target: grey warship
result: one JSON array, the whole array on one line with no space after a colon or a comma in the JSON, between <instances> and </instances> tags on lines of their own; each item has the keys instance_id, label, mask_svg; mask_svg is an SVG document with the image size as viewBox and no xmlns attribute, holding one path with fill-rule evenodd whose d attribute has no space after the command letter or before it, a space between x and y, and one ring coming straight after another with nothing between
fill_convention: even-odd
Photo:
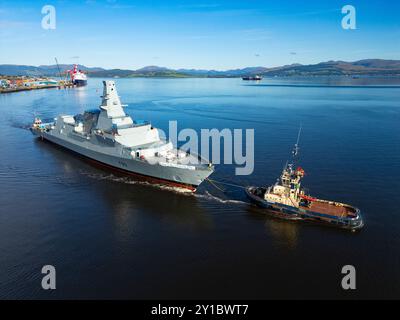
<instances>
[{"instance_id":1,"label":"grey warship","mask_svg":"<svg viewBox=\"0 0 400 320\"><path fill-rule=\"evenodd\" d=\"M76 153L102 166L157 184L167 185L193 191L214 171L213 165L195 154L190 154L175 148L171 142L160 138L159 131L146 121L136 121L126 114L119 98L114 81L103 81L103 89L102 102L99 109L85 111L83 114L73 116L69 115L60 115L52 122L44 123L37 117L31 128L33 134Z\"/></svg>"}]
</instances>

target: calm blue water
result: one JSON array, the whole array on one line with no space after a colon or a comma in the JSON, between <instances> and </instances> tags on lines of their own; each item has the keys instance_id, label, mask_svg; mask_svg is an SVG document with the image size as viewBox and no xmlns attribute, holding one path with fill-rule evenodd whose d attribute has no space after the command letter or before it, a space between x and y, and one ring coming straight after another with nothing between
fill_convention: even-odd
<instances>
[{"instance_id":1,"label":"calm blue water","mask_svg":"<svg viewBox=\"0 0 400 320\"><path fill-rule=\"evenodd\" d=\"M400 211L398 202L400 189L400 92L399 81L379 81L375 79L317 79L307 80L266 79L258 84L244 82L239 79L116 79L119 93L130 115L138 119L148 119L157 127L168 130L168 120L177 120L180 128L255 128L255 172L250 176L233 176L233 166L218 166L213 178L241 185L271 185L279 174L296 139L299 123L303 125L301 144L301 163L307 173L304 183L315 196L353 204L362 210L367 226L360 232L354 233L315 225L274 220L249 205L240 189L227 188L225 194L208 184L202 185L195 197L141 184L96 168L63 150L34 138L27 129L35 114L49 119L61 113L74 114L100 105L101 79L90 79L88 87L68 90L42 90L0 95L0 184L0 298L400 298ZM353 264L357 271L357 291L345 293L340 286L342 265ZM50 292L41 289L41 267L47 264L55 265L57 272L57 290Z\"/></svg>"}]
</instances>

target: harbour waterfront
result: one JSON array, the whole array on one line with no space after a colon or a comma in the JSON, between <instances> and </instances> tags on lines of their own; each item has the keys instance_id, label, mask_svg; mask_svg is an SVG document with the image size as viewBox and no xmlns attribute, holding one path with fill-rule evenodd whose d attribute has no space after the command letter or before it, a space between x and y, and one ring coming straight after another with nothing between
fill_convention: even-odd
<instances>
[{"instance_id":1,"label":"harbour waterfront","mask_svg":"<svg viewBox=\"0 0 400 320\"><path fill-rule=\"evenodd\" d=\"M282 169L295 141L299 123L303 126L300 161L307 174L304 180L314 195L354 205L361 209L366 224L363 230L354 233L311 224L282 221L265 216L263 211L248 204L243 190L225 187L225 194L208 184L202 185L194 196L143 184L96 168L67 152L33 137L27 129L35 116L50 119L61 113L74 114L98 107L103 79L90 79L87 87L61 90L39 90L0 95L2 151L0 158L0 179L3 189L0 195L0 298L278 298L400 298L400 211L396 201L400 187L400 80L323 78L303 79L267 79L254 83L244 82L240 79L116 79L118 90L123 102L129 105L126 110L134 119L147 119L167 132L169 120L178 120L178 129L225 128L255 129L255 172L250 176L234 176L234 166L218 165L212 179L243 185L271 185ZM46 264L55 265L57 272L57 289L51 292L41 289L41 267ZM341 289L342 267L351 264L357 269L357 290L348 292Z\"/></svg>"}]
</instances>

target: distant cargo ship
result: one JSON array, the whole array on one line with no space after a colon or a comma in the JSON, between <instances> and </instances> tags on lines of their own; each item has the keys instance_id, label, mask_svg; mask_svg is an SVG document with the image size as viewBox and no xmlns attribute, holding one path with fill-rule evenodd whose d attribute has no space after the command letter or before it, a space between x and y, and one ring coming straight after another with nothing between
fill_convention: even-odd
<instances>
[{"instance_id":1,"label":"distant cargo ship","mask_svg":"<svg viewBox=\"0 0 400 320\"><path fill-rule=\"evenodd\" d=\"M78 67L75 63L73 70L68 70L68 71L70 75L71 81L74 85L79 86L83 86L87 85L87 76L80 70L78 70Z\"/></svg>"},{"instance_id":2,"label":"distant cargo ship","mask_svg":"<svg viewBox=\"0 0 400 320\"><path fill-rule=\"evenodd\" d=\"M243 77L242 79L246 81L259 81L263 79L261 76L257 75L255 76Z\"/></svg>"}]
</instances>

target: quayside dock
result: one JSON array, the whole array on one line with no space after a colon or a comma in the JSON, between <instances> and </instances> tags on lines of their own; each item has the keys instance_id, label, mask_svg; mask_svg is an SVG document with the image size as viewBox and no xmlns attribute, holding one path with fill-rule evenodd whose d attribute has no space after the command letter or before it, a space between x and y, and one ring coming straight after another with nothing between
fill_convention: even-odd
<instances>
[{"instance_id":1,"label":"quayside dock","mask_svg":"<svg viewBox=\"0 0 400 320\"><path fill-rule=\"evenodd\" d=\"M42 89L58 88L61 86L57 85L45 85L43 86L39 86L25 87L7 88L0 88L0 93L11 93L15 92L26 91Z\"/></svg>"},{"instance_id":2,"label":"quayside dock","mask_svg":"<svg viewBox=\"0 0 400 320\"><path fill-rule=\"evenodd\" d=\"M61 82L57 84L54 84L31 86L11 87L7 88L0 88L0 93L11 93L23 91L37 90L42 89L46 89L59 88L57 89L72 88L77 86L70 82L67 83L63 82Z\"/></svg>"}]
</instances>

